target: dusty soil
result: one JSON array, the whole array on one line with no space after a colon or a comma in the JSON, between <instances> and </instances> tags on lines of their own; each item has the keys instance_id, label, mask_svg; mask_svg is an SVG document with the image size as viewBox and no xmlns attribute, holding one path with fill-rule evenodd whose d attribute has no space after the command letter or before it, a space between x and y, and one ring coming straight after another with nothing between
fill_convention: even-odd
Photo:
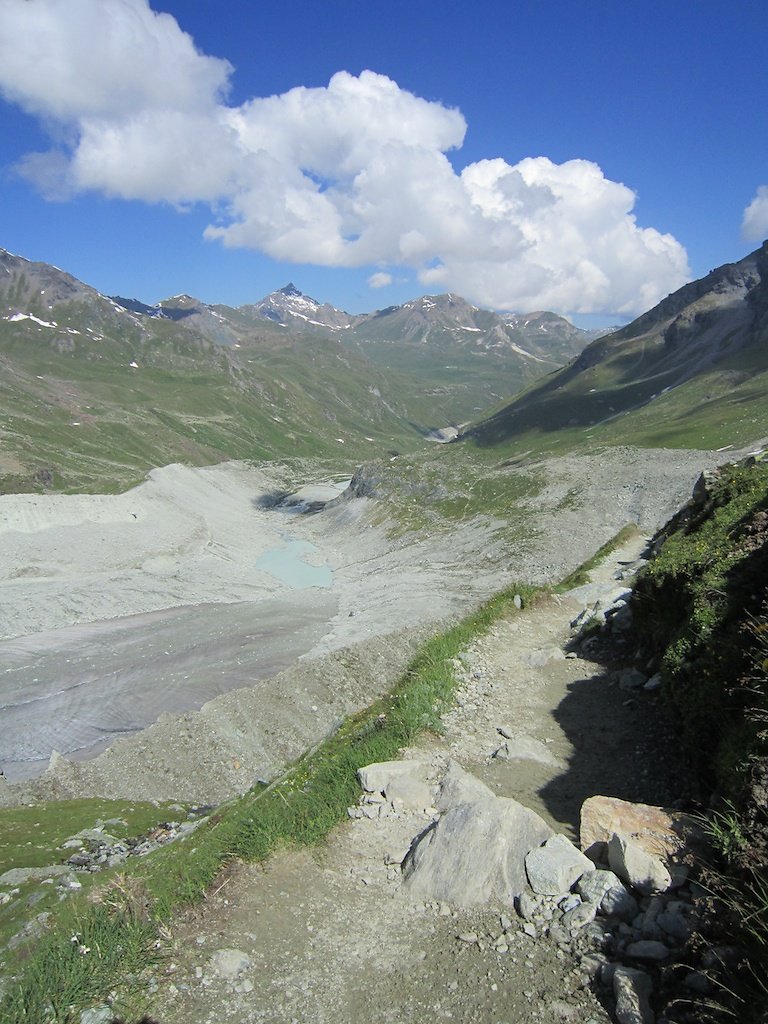
<instances>
[{"instance_id":1,"label":"dusty soil","mask_svg":"<svg viewBox=\"0 0 768 1024\"><path fill-rule=\"evenodd\" d=\"M470 1024L520 1024L526 1020L600 1022L611 1020L600 993L576 964L546 938L526 935L509 906L469 910L412 899L401 888L398 864L413 838L429 824L430 815L401 813L396 817L351 819L340 826L320 849L284 851L263 866L237 865L203 905L174 922L167 969L156 981L154 1013L163 1024L274 1022L278 1024L393 1024L405 1021L452 1019ZM610 677L609 666L567 655L571 635L569 623L583 604L564 596L501 620L465 654L466 680L441 736L430 735L401 755L430 761L436 776L450 757L483 779L499 795L513 796L539 812L558 829L575 837L581 800L597 793L658 803L675 796L674 750L655 699L646 693L629 697ZM539 741L540 759L501 760L490 756L501 743L500 726L516 737ZM211 958L221 949L236 949L249 958L231 978L220 977ZM637 554L637 541L599 569L604 579ZM502 933L501 914L510 915L514 931L501 953L491 943ZM472 932L479 941L463 941Z\"/></svg>"}]
</instances>

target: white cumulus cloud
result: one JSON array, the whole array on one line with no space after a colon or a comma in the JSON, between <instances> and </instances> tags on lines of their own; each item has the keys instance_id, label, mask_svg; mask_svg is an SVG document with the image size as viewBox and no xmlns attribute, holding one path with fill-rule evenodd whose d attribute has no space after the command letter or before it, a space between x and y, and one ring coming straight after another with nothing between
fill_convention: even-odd
<instances>
[{"instance_id":1,"label":"white cumulus cloud","mask_svg":"<svg viewBox=\"0 0 768 1024\"><path fill-rule=\"evenodd\" d=\"M742 234L745 240L752 241L760 241L768 237L768 185L760 185L755 196L744 212L742 224Z\"/></svg>"},{"instance_id":2,"label":"white cumulus cloud","mask_svg":"<svg viewBox=\"0 0 768 1024\"><path fill-rule=\"evenodd\" d=\"M636 196L628 186L606 179L598 165L583 159L556 164L542 156L510 164L501 159L480 160L457 173L446 154L462 146L467 124L459 111L413 95L385 76L366 70L357 77L341 70L322 88L298 87L280 95L254 98L237 107L225 102L231 68L227 61L204 55L170 15L155 13L145 0L2 0L0 7L0 94L42 120L55 142L50 152L24 155L18 168L48 196L58 198L89 191L120 198L179 204L208 202L213 216L205 235L230 247L253 247L279 260L343 267L410 267L425 286L459 292L475 302L501 309L553 308L565 312L639 313L689 279L686 251L671 235L637 225L633 212ZM368 280L374 288L392 282L388 270L378 269Z\"/></svg>"}]
</instances>

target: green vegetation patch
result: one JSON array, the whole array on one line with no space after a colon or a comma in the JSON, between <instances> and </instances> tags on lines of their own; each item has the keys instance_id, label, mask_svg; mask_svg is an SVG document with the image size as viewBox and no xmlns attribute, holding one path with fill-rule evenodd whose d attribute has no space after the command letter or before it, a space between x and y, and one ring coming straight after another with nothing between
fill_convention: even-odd
<instances>
[{"instance_id":1,"label":"green vegetation patch","mask_svg":"<svg viewBox=\"0 0 768 1024\"><path fill-rule=\"evenodd\" d=\"M762 687L744 684L754 659L754 645L747 628L766 611L768 570L768 464L759 462L728 467L720 473L701 497L671 521L657 540L661 545L658 555L638 579L632 603L641 642L660 656L667 696L678 719L683 745L699 790L705 797L717 787L729 797L741 790L751 760L767 753L757 710L767 699Z\"/></svg>"},{"instance_id":2,"label":"green vegetation patch","mask_svg":"<svg viewBox=\"0 0 768 1024\"><path fill-rule=\"evenodd\" d=\"M710 882L722 929L731 929L735 944L748 947L754 978L743 992L728 993L739 1001L739 1020L765 1020L768 1009L768 988L760 968L768 950L768 464L753 459L718 471L655 540L661 549L636 582L632 604L639 642L659 655L666 696L675 716L694 787L703 802L714 805L707 827L719 860Z\"/></svg>"},{"instance_id":3,"label":"green vegetation patch","mask_svg":"<svg viewBox=\"0 0 768 1024\"><path fill-rule=\"evenodd\" d=\"M106 832L118 839L142 835L159 823L179 816L179 805L130 802L119 800L81 799L45 802L23 807L0 808L0 875L14 867L48 866L63 861L66 854L58 848L70 837L84 829L91 829L103 825Z\"/></svg>"},{"instance_id":4,"label":"green vegetation patch","mask_svg":"<svg viewBox=\"0 0 768 1024\"><path fill-rule=\"evenodd\" d=\"M50 867L62 864L77 848L62 849L63 843L83 830L94 830L101 827L104 833L118 839L144 836L160 823L186 817L186 812L176 804L159 804L98 799L82 799L44 802L28 806L0 808L0 875L14 868ZM10 901L0 907L0 949L16 934L31 916L59 910L59 895L54 881L45 885L37 878L18 884L0 886L0 892L10 896ZM77 877L84 895L103 880L103 873L80 872Z\"/></svg>"},{"instance_id":5,"label":"green vegetation patch","mask_svg":"<svg viewBox=\"0 0 768 1024\"><path fill-rule=\"evenodd\" d=\"M80 1022L80 1009L108 1001L114 1011L124 1020L138 1020L146 1006L146 995L138 978L140 973L159 959L156 927L140 908L140 900L125 898L126 892L117 886L101 905L83 904L68 907L62 914L56 926L40 940L34 951L25 961L23 983L12 985L0 1003L0 1020L5 1024L52 1024L62 1022ZM111 997L118 980L122 991L116 998Z\"/></svg>"}]
</instances>

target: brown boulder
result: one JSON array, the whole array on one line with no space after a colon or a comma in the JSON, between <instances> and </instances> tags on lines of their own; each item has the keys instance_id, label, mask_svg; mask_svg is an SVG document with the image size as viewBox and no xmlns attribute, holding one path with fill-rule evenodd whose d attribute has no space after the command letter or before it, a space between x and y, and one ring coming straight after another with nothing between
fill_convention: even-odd
<instances>
[{"instance_id":1,"label":"brown boulder","mask_svg":"<svg viewBox=\"0 0 768 1024\"><path fill-rule=\"evenodd\" d=\"M707 845L702 830L691 816L677 810L630 802L611 797L595 796L586 800L582 806L580 820L580 847L596 863L607 863L607 847L613 835L631 842L651 856L671 864L690 865Z\"/></svg>"}]
</instances>

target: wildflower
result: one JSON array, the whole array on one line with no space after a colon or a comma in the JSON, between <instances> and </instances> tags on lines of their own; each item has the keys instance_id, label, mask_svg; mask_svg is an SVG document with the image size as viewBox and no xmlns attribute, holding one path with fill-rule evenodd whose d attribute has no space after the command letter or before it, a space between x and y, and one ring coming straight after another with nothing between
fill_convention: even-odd
<instances>
[{"instance_id":1,"label":"wildflower","mask_svg":"<svg viewBox=\"0 0 768 1024\"><path fill-rule=\"evenodd\" d=\"M78 948L78 953L83 956L88 954L92 949L86 945L80 944Z\"/></svg>"}]
</instances>

